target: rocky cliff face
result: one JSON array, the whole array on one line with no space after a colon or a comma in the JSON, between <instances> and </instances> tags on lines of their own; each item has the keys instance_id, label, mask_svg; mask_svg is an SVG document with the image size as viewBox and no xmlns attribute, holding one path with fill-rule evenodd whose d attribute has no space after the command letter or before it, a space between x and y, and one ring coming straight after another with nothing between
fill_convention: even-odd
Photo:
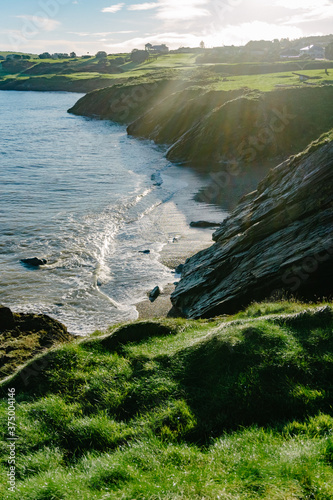
<instances>
[{"instance_id":1,"label":"rocky cliff face","mask_svg":"<svg viewBox=\"0 0 333 500\"><path fill-rule=\"evenodd\" d=\"M173 80L165 80L147 83L135 83L131 81L93 92L79 100L70 111L78 115L93 116L128 124L128 133L134 136L150 139L170 146L167 155L168 159L205 170L224 170L230 167L240 166L245 172L247 165L253 167L270 161L276 164L301 151L312 141L333 127L333 87L310 87L290 89L281 89L266 93L244 88L232 91L214 90L196 86L191 81Z\"/></svg>"},{"instance_id":2,"label":"rocky cliff face","mask_svg":"<svg viewBox=\"0 0 333 500\"><path fill-rule=\"evenodd\" d=\"M11 78L0 79L0 90L31 91L62 91L78 93L84 93L107 87L110 85L110 79L101 77L99 78L84 78L76 79L69 76L60 74L48 77L41 76L21 77L19 79L15 77Z\"/></svg>"},{"instance_id":3,"label":"rocky cliff face","mask_svg":"<svg viewBox=\"0 0 333 500\"><path fill-rule=\"evenodd\" d=\"M268 159L275 161L275 165L289 156L301 151L321 134L326 132L333 127L333 87L322 88L282 89L266 93L255 91L244 93L236 98L230 95L228 100L223 100L198 123L193 124L169 149L167 156L171 161L180 161L196 166L216 165L220 169L224 164L255 165Z\"/></svg>"},{"instance_id":4,"label":"rocky cliff face","mask_svg":"<svg viewBox=\"0 0 333 500\"><path fill-rule=\"evenodd\" d=\"M333 131L322 137L301 154L293 157L272 170L258 186L257 190L244 197L230 216L213 235L214 245L187 260L183 271L182 278L171 297L172 303L189 318L209 317L238 310L252 301L284 294L310 299L332 296L333 270Z\"/></svg>"},{"instance_id":5,"label":"rocky cliff face","mask_svg":"<svg viewBox=\"0 0 333 500\"><path fill-rule=\"evenodd\" d=\"M110 87L94 91L81 98L68 112L73 114L111 120L120 123L130 123L137 119L149 109L154 106L168 95L170 82L167 80L160 80L155 82L139 83L134 83L130 80L126 83L118 84ZM176 88L182 83L174 81L173 84Z\"/></svg>"}]
</instances>

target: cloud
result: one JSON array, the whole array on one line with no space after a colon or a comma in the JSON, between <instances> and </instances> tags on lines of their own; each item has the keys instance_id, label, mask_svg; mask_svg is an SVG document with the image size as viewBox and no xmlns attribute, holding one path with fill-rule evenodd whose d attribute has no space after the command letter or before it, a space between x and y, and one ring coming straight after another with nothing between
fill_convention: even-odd
<instances>
[{"instance_id":1,"label":"cloud","mask_svg":"<svg viewBox=\"0 0 333 500\"><path fill-rule=\"evenodd\" d=\"M131 38L125 41L105 45L112 51L130 51L134 48L143 48L146 43L159 44L165 43L168 46L173 49L184 46L187 47L198 47L203 39L207 48L212 47L235 44L236 45L244 45L251 40L271 40L275 38L285 38L296 39L303 35L301 28L294 26L282 26L279 24L254 21L238 24L227 24L224 28L210 32L203 33L203 32L192 33L171 31L146 35L141 37Z\"/></svg>"},{"instance_id":2,"label":"cloud","mask_svg":"<svg viewBox=\"0 0 333 500\"><path fill-rule=\"evenodd\" d=\"M293 26L282 26L278 24L258 21L254 21L235 25L228 25L223 29L221 31L219 35L219 45L229 44L242 45L251 40L270 40L284 38L296 39L302 36L302 31L299 27Z\"/></svg>"},{"instance_id":3,"label":"cloud","mask_svg":"<svg viewBox=\"0 0 333 500\"><path fill-rule=\"evenodd\" d=\"M123 3L117 3L119 4L115 4L109 7L103 8L101 11L101 12L106 13L115 13L119 11L123 8L125 4Z\"/></svg>"},{"instance_id":4,"label":"cloud","mask_svg":"<svg viewBox=\"0 0 333 500\"><path fill-rule=\"evenodd\" d=\"M195 38L190 35L185 34L168 32L168 33L155 34L151 34L141 37L132 38L123 42L112 43L107 45L108 48L118 52L128 51L129 52L134 48L143 48L148 43L159 44L166 43L170 47L178 47L184 45L191 36L195 46Z\"/></svg>"},{"instance_id":5,"label":"cloud","mask_svg":"<svg viewBox=\"0 0 333 500\"><path fill-rule=\"evenodd\" d=\"M275 0L275 4L291 10L313 10L318 8L319 7L328 7L332 6L332 2L329 0L316 0L316 3L312 0Z\"/></svg>"},{"instance_id":6,"label":"cloud","mask_svg":"<svg viewBox=\"0 0 333 500\"><path fill-rule=\"evenodd\" d=\"M159 5L159 3L151 3L147 2L147 3L138 4L134 4L128 7L127 10L132 11L143 11L157 8Z\"/></svg>"},{"instance_id":7,"label":"cloud","mask_svg":"<svg viewBox=\"0 0 333 500\"><path fill-rule=\"evenodd\" d=\"M311 0L275 0L276 6L281 7L290 11L293 11L292 14L278 20L284 24L298 24L307 22L308 23L312 22L327 21L333 17L333 4L332 0L316 0L316 3Z\"/></svg>"},{"instance_id":8,"label":"cloud","mask_svg":"<svg viewBox=\"0 0 333 500\"><path fill-rule=\"evenodd\" d=\"M26 15L20 15L15 17L22 19L29 24L30 27L34 27L38 30L40 30L48 32L56 30L61 23L59 21L45 17Z\"/></svg>"},{"instance_id":9,"label":"cloud","mask_svg":"<svg viewBox=\"0 0 333 500\"><path fill-rule=\"evenodd\" d=\"M136 33L136 31L131 30L129 31L122 31L102 32L67 32L70 34L76 35L82 37L105 37L109 35L118 34L129 34Z\"/></svg>"},{"instance_id":10,"label":"cloud","mask_svg":"<svg viewBox=\"0 0 333 500\"><path fill-rule=\"evenodd\" d=\"M210 12L202 6L207 6L210 0L182 0L181 2L178 0L159 0L159 4L158 11L155 18L165 21L180 21L178 20L188 21L199 18L205 17L210 15Z\"/></svg>"},{"instance_id":11,"label":"cloud","mask_svg":"<svg viewBox=\"0 0 333 500\"><path fill-rule=\"evenodd\" d=\"M292 16L285 21L284 24L297 24L309 22L315 23L321 21L328 21L333 18L333 5L328 6L321 6L317 7L317 6L310 11L299 14Z\"/></svg>"}]
</instances>

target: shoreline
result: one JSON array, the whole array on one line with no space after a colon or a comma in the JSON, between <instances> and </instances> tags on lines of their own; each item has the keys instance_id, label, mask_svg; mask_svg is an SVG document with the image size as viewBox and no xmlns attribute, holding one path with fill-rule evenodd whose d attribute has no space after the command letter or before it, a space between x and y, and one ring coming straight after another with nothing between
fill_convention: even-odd
<instances>
[{"instance_id":1,"label":"shoreline","mask_svg":"<svg viewBox=\"0 0 333 500\"><path fill-rule=\"evenodd\" d=\"M221 222L230 214L221 206L200 202L195 199L197 193L207 185L207 177L198 175L195 171L191 172L189 177L189 171L180 169L175 165L171 165L163 175L163 185L167 186L175 177L181 182L187 181L183 188L174 194L172 199L158 207L158 222L163 228L163 232L168 236L168 240L161 249L157 258L158 262L172 271L195 254L211 246L213 242L212 235L217 227L209 227L203 228L191 227L191 222L203 219L210 222ZM180 279L180 275L172 273L167 283L162 281L154 283L152 287L146 291L146 298L135 304L140 320L150 319L158 317L165 317L169 314L181 316L180 310L178 315L170 300L170 295L174 291L175 285ZM153 303L147 297L154 286L159 286L162 292Z\"/></svg>"},{"instance_id":2,"label":"shoreline","mask_svg":"<svg viewBox=\"0 0 333 500\"><path fill-rule=\"evenodd\" d=\"M203 219L221 222L225 215L219 207L212 208L194 200L195 195L205 184L206 176L166 161L163 150L149 142L128 138L124 126L111 127L105 123L67 116L64 111L73 100L72 96L43 96L32 93L28 96L10 95L1 92L3 101L20 103L23 109L37 102L42 110L45 103L54 105L54 127L64 115L67 123L66 141L62 143L65 151L73 151L73 138L86 138L87 132L93 137L101 137L101 156L93 155L75 166L82 172L80 176L72 176L73 168L62 167L61 153L44 161L42 150L39 159L45 169L38 169L39 176L33 186L45 185L46 174L57 180L52 189L61 190L66 181L70 189L60 215L61 225L57 223L59 217L58 204L50 203L48 198L31 197L30 205L36 214L42 202L45 216L39 218L39 233L26 232L25 224L14 211L7 221L8 231L16 222L17 232L11 243L15 251L5 253L3 272L7 285L2 294L2 303L19 312L46 314L63 323L72 334L84 336L98 330L105 331L109 326L149 316L166 315L171 307L169 297L176 277L172 270L193 254L212 244L211 230L191 228L190 222ZM94 186L94 194L89 197L89 217L86 217L87 203L82 210L80 203L74 217L66 215L76 201L77 193L85 193L85 176L91 176L91 161L98 169L93 176L95 180L89 187L89 192ZM124 190L125 196L113 196L114 184L110 184L113 175L111 169L119 162L121 171L130 177L128 182L119 181L119 188ZM29 269L21 265L20 259L36 257L48 259L48 265L39 269ZM164 290L165 299L161 297L152 305L146 296L156 285ZM15 190L24 189L22 182L30 182L30 169L24 169ZM19 247L22 233L28 239L29 245L23 248ZM14 179L15 169L8 168L6 181ZM44 231L52 235L51 244L45 243ZM26 130L22 121L22 126L17 128L16 138ZM53 124L46 110L42 118ZM109 194L104 200L100 200L106 188ZM45 144L51 144L50 137L46 133ZM9 239L4 235L1 242L6 245ZM31 218L31 227L35 228L36 220ZM142 312L142 302L146 303L146 311ZM17 116L8 110L12 120ZM117 145L110 151L110 143ZM160 309L162 300L167 304ZM63 176L58 179L59 171ZM143 159L137 162L136 157Z\"/></svg>"},{"instance_id":3,"label":"shoreline","mask_svg":"<svg viewBox=\"0 0 333 500\"><path fill-rule=\"evenodd\" d=\"M161 287L161 293L152 303L149 299L149 294L151 290L147 290L147 297L143 300L134 305L138 313L138 321L164 317L184 317L181 312L174 307L170 299L171 294L174 290L176 285L173 281ZM182 255L178 254L180 258L171 258L168 254L167 250L161 252L161 263L174 271L178 265L184 263L189 258L193 256L193 252L189 248L187 252L183 251ZM213 243L213 239L205 244L203 242L201 250L209 247ZM180 281L180 275L174 274L174 281ZM167 248L172 245L170 243Z\"/></svg>"},{"instance_id":4,"label":"shoreline","mask_svg":"<svg viewBox=\"0 0 333 500\"><path fill-rule=\"evenodd\" d=\"M170 296L176 286L170 283L164 287L161 293L154 302L150 302L149 298L146 299L139 303L135 306L139 314L138 319L139 321L172 316L173 317L180 317L182 313L177 314L177 312L173 310L173 306L170 299Z\"/></svg>"}]
</instances>

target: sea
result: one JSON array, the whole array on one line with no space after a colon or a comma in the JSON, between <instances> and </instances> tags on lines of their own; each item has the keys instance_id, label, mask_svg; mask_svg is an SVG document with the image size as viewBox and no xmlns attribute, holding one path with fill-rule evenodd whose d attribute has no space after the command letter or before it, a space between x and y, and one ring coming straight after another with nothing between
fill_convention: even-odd
<instances>
[{"instance_id":1,"label":"sea","mask_svg":"<svg viewBox=\"0 0 333 500\"><path fill-rule=\"evenodd\" d=\"M211 244L211 230L191 228L189 224L194 220L222 221L228 213L220 207L195 201L195 195L204 185L209 183L209 178L190 169L170 163L165 157L166 147L128 136L125 127L109 121L75 116L66 112L82 95L63 92L34 92L0 91L0 297L0 304L8 306L15 312L29 312L46 314L64 323L70 332L77 335L86 335L96 330L105 330L110 325L139 318L136 305L147 298L147 294L156 286L164 287L169 283L176 283L180 276L175 273L173 267L182 262L185 255L193 253ZM33 257L44 258L48 263L38 268L28 267L21 260Z\"/></svg>"}]
</instances>

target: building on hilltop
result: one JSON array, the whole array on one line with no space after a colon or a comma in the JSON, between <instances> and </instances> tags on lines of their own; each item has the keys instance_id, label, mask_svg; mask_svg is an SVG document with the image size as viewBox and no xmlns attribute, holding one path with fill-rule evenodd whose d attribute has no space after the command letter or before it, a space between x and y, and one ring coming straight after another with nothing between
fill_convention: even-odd
<instances>
[{"instance_id":1,"label":"building on hilltop","mask_svg":"<svg viewBox=\"0 0 333 500\"><path fill-rule=\"evenodd\" d=\"M316 59L324 59L325 57L325 48L319 45L311 45L300 49L300 51L301 55L305 56L306 55Z\"/></svg>"},{"instance_id":2,"label":"building on hilltop","mask_svg":"<svg viewBox=\"0 0 333 500\"><path fill-rule=\"evenodd\" d=\"M151 53L153 53L158 54L156 53L164 54L169 52L169 46L168 48L165 44L159 45L153 45L149 43L148 42L145 46L145 50Z\"/></svg>"}]
</instances>

